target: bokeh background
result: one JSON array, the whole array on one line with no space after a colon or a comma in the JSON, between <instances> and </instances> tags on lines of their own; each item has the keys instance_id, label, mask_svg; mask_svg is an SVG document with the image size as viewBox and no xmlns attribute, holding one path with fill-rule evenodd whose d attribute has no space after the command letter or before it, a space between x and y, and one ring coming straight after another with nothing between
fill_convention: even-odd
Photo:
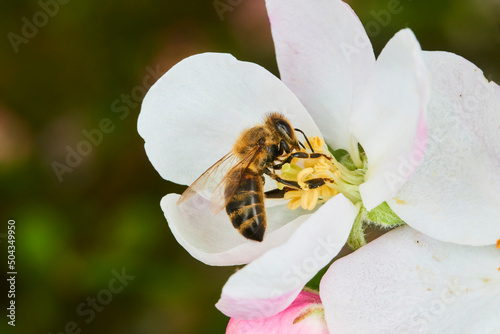
<instances>
[{"instance_id":1,"label":"bokeh background","mask_svg":"<svg viewBox=\"0 0 500 334\"><path fill-rule=\"evenodd\" d=\"M152 73L163 73L180 60L192 54L208 51L231 53L240 59L258 63L278 75L270 29L263 0L220 0L232 9L218 15L212 0L161 1L102 0L98 1L64 0L40 28L24 31L29 37L15 46L10 42L14 34L21 36L25 20L43 23L42 4L50 1L2 1L0 6L0 221L1 275L1 332L38 333L71 333L73 325L85 333L223 333L228 319L214 307L224 282L236 268L209 267L192 258L172 237L159 205L161 197L170 192L182 192L183 187L164 181L148 162L136 125L143 93L155 80L142 80ZM488 78L500 82L500 2L496 0L350 0L350 4L367 27L377 55L394 33L405 27L411 27L425 50L443 50L460 54L480 67ZM6 326L7 223L8 219L16 219L17 279L16 303L17 309L16 327ZM111 129L80 161L74 160L74 168L58 177L54 171L54 162L64 163L69 150L75 149L84 138L84 132L98 128L103 119L109 119ZM120 272L124 269L127 275L135 276L118 294L105 295L114 270ZM108 300L91 318L89 305L76 309L98 295ZM399 1L402 12L390 16L390 21L377 21L378 14Z\"/></svg>"}]
</instances>

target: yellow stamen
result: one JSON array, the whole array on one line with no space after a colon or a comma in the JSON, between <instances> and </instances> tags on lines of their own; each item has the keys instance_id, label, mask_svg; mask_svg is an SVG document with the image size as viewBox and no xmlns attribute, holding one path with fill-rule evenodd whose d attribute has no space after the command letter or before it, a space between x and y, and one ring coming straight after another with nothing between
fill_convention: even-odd
<instances>
[{"instance_id":1,"label":"yellow stamen","mask_svg":"<svg viewBox=\"0 0 500 334\"><path fill-rule=\"evenodd\" d=\"M336 171L336 169L333 165L328 163L326 158L324 157L320 157L317 162L314 166L314 170L316 174L317 173L329 171Z\"/></svg>"},{"instance_id":2,"label":"yellow stamen","mask_svg":"<svg viewBox=\"0 0 500 334\"><path fill-rule=\"evenodd\" d=\"M287 191L284 195L284 199L289 199L300 198L301 196L302 190L294 190L290 191Z\"/></svg>"},{"instance_id":3,"label":"yellow stamen","mask_svg":"<svg viewBox=\"0 0 500 334\"><path fill-rule=\"evenodd\" d=\"M322 197L329 197L337 195L339 192L327 186L323 186L319 188L320 191L319 196Z\"/></svg>"},{"instance_id":4,"label":"yellow stamen","mask_svg":"<svg viewBox=\"0 0 500 334\"><path fill-rule=\"evenodd\" d=\"M318 137L310 137L309 141L315 153L321 153L325 154L330 158L324 157L303 159L295 158L289 163L283 165L280 172L280 178L297 183L300 189L291 190L289 186L278 183L278 188L286 190L284 197L288 201L287 206L289 209L294 210L300 207L305 210L313 210L318 204L326 201L332 197L340 193L344 193L351 201L356 202L360 199L358 188L358 182L364 178L362 174L360 175L348 170L337 162L329 153L323 140ZM324 180L325 184L310 190L311 183L306 182L313 179L320 179ZM307 150L303 149L302 152L312 153L312 150ZM307 143L307 148L311 148Z\"/></svg>"},{"instance_id":5,"label":"yellow stamen","mask_svg":"<svg viewBox=\"0 0 500 334\"><path fill-rule=\"evenodd\" d=\"M312 137L308 139L310 140L309 141L312 147L312 149L306 142L307 147L315 152L319 153L323 153L325 144L323 140L319 137Z\"/></svg>"},{"instance_id":6,"label":"yellow stamen","mask_svg":"<svg viewBox=\"0 0 500 334\"><path fill-rule=\"evenodd\" d=\"M296 190L298 191L289 191L285 193L284 197L285 199L289 199L291 200L287 203L287 207L292 210L294 210L301 206L301 202L302 192L301 190Z\"/></svg>"},{"instance_id":7,"label":"yellow stamen","mask_svg":"<svg viewBox=\"0 0 500 334\"><path fill-rule=\"evenodd\" d=\"M302 159L302 161L304 168L314 168L314 167L317 163L316 159Z\"/></svg>"},{"instance_id":8,"label":"yellow stamen","mask_svg":"<svg viewBox=\"0 0 500 334\"><path fill-rule=\"evenodd\" d=\"M301 206L301 202L300 198L296 198L287 203L287 207L291 210L294 210Z\"/></svg>"},{"instance_id":9,"label":"yellow stamen","mask_svg":"<svg viewBox=\"0 0 500 334\"><path fill-rule=\"evenodd\" d=\"M318 189L311 189L313 190L308 190L304 191L304 193L301 198L301 205L303 209L308 210L313 210L315 207L318 201L318 196L319 194Z\"/></svg>"},{"instance_id":10,"label":"yellow stamen","mask_svg":"<svg viewBox=\"0 0 500 334\"><path fill-rule=\"evenodd\" d=\"M305 181L306 177L313 173L314 171L314 169L310 167L309 168L305 168L300 171L297 175L297 179L300 183L300 181Z\"/></svg>"}]
</instances>

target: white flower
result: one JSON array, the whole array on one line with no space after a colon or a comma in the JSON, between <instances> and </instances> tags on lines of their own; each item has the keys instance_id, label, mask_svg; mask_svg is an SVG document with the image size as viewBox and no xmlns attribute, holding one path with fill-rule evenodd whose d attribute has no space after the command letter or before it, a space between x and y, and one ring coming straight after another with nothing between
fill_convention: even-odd
<instances>
[{"instance_id":1,"label":"white flower","mask_svg":"<svg viewBox=\"0 0 500 334\"><path fill-rule=\"evenodd\" d=\"M267 4L282 82L258 65L239 61L227 54L203 54L190 57L177 64L152 87L144 100L138 123L139 132L146 142L145 147L149 158L163 178L181 184L189 185L210 166L227 153L242 130L260 123L267 112L280 112L309 136L322 137L331 148L347 150L354 163L364 171L364 179L349 190L336 195L312 213L301 209L291 211L283 204L266 203L268 226L264 241L260 243L245 239L232 226L224 211L213 217L205 202L184 209L176 205L179 195L170 193L162 199L161 204L171 229L178 242L195 258L212 265L234 265L252 262L234 274L225 285L217 307L228 316L239 318L259 318L274 315L289 306L306 283L337 254L346 241L360 210L371 210L392 197L411 174L419 159L413 153L421 151L427 137L425 115L428 98L428 80L419 45L410 29L402 30L390 40L376 61L368 38L359 20L347 4L337 0L268 0ZM398 170L401 161L414 160L414 166L403 173ZM358 141L362 147L368 164L364 166L358 150ZM399 176L397 180L386 178L395 174Z\"/></svg>"},{"instance_id":2,"label":"white flower","mask_svg":"<svg viewBox=\"0 0 500 334\"><path fill-rule=\"evenodd\" d=\"M465 246L433 239L408 227L402 227L390 232L354 253L335 262L321 281L320 293L330 333L500 333L500 249L498 177L500 139L500 91L497 84L487 81L475 65L454 54L442 52L424 52L424 58L432 73L433 83L432 97L429 106L429 148L421 166L390 203L391 207L410 224L435 237L459 243L486 244L481 247ZM277 332L289 326L287 322L277 323L273 317L259 320L263 323L271 323Z\"/></svg>"},{"instance_id":3,"label":"white flower","mask_svg":"<svg viewBox=\"0 0 500 334\"><path fill-rule=\"evenodd\" d=\"M443 242L433 239L406 226L393 230L350 255L335 262L322 279L320 287L320 294L325 310L325 315L330 333L500 333L500 250L491 245L480 247L466 246Z\"/></svg>"},{"instance_id":4,"label":"white flower","mask_svg":"<svg viewBox=\"0 0 500 334\"><path fill-rule=\"evenodd\" d=\"M226 333L418 333L500 333L500 239L497 248L491 245L479 247L459 245L436 240L406 226L392 231L331 265L321 282L319 296L303 291L287 309L273 316L254 320L231 319ZM305 318L309 322L303 323L296 321Z\"/></svg>"}]
</instances>

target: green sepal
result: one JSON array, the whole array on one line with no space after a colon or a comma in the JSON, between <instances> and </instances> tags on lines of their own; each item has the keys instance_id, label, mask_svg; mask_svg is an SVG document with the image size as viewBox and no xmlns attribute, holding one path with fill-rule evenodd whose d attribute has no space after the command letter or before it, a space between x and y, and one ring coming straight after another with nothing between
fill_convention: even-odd
<instances>
[{"instance_id":1,"label":"green sepal","mask_svg":"<svg viewBox=\"0 0 500 334\"><path fill-rule=\"evenodd\" d=\"M330 151L337 161L347 168L348 169L352 171L354 171L358 169L355 165L350 155L346 150L342 149L333 150L329 145L328 147L329 151Z\"/></svg>"},{"instance_id":2,"label":"green sepal","mask_svg":"<svg viewBox=\"0 0 500 334\"><path fill-rule=\"evenodd\" d=\"M384 202L374 209L368 212L364 206L361 206L358 214L355 220L347 241L348 246L354 250L366 245L365 232L364 232L368 225L374 225L383 228L391 228L405 223L405 222L392 211L386 202Z\"/></svg>"},{"instance_id":3,"label":"green sepal","mask_svg":"<svg viewBox=\"0 0 500 334\"><path fill-rule=\"evenodd\" d=\"M392 210L387 203L388 202L384 202L378 206L367 213L367 218L375 225L386 228L393 227L404 224L404 221L398 216Z\"/></svg>"},{"instance_id":4,"label":"green sepal","mask_svg":"<svg viewBox=\"0 0 500 334\"><path fill-rule=\"evenodd\" d=\"M369 222L367 214L367 210L362 206L361 206L360 210L354 222L349 236L347 240L347 244L351 249L355 250L365 245L366 243L365 235L364 231L366 227L365 225Z\"/></svg>"},{"instance_id":5,"label":"green sepal","mask_svg":"<svg viewBox=\"0 0 500 334\"><path fill-rule=\"evenodd\" d=\"M319 288L320 282L322 278L327 271L330 266L333 262L334 261L332 261L318 272L306 285L305 287L314 290L319 291Z\"/></svg>"}]
</instances>

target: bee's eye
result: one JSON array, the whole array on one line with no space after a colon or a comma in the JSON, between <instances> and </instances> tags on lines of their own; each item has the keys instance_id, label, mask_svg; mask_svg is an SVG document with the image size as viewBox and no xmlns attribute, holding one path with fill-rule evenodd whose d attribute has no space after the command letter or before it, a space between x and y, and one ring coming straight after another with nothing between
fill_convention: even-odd
<instances>
[{"instance_id":1,"label":"bee's eye","mask_svg":"<svg viewBox=\"0 0 500 334\"><path fill-rule=\"evenodd\" d=\"M275 123L278 130L289 137L290 138L292 138L293 131L289 124L286 122L280 121L278 121Z\"/></svg>"}]
</instances>

